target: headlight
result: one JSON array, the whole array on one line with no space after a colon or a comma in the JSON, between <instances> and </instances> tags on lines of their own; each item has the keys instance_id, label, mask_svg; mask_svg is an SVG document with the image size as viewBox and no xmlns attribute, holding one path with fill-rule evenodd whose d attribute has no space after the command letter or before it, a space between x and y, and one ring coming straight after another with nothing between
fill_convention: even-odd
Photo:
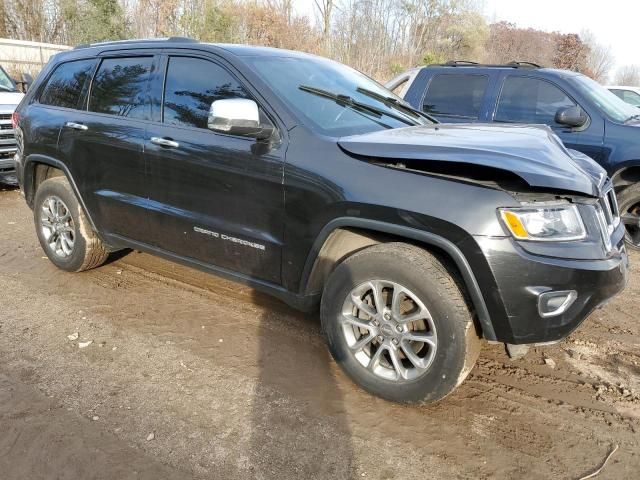
<instances>
[{"instance_id":1,"label":"headlight","mask_svg":"<svg viewBox=\"0 0 640 480\"><path fill-rule=\"evenodd\" d=\"M515 238L522 240L543 241L565 241L580 240L586 238L586 231L578 209L575 205L552 205L554 206L511 208L499 209L500 215L504 223Z\"/></svg>"}]
</instances>

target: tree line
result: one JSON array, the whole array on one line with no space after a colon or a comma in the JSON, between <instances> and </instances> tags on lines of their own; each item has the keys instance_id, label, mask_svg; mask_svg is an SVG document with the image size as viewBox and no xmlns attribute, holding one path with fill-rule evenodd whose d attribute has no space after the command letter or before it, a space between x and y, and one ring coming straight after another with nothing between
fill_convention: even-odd
<instances>
[{"instance_id":1,"label":"tree line","mask_svg":"<svg viewBox=\"0 0 640 480\"><path fill-rule=\"evenodd\" d=\"M611 50L597 42L589 31L566 34L519 28L506 22L489 23L476 0L307 0L314 15L297 13L293 0L4 0L0 5L0 37L73 45L108 40L173 36L185 36L208 42L243 43L293 49L324 55L350 65L380 80L385 80L407 68L452 60L467 60L488 63L504 63L512 61L525 61L582 72L601 82L607 81L615 62ZM619 83L632 84L640 83L640 70L635 65L619 69Z\"/></svg>"}]
</instances>

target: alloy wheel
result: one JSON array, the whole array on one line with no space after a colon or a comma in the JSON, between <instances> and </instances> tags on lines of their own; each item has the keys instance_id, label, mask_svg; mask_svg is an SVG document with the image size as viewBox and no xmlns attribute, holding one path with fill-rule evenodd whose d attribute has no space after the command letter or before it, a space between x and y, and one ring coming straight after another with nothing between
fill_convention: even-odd
<instances>
[{"instance_id":1,"label":"alloy wheel","mask_svg":"<svg viewBox=\"0 0 640 480\"><path fill-rule=\"evenodd\" d=\"M42 205L42 209L40 218L41 230L46 243L50 250L57 256L61 258L67 258L72 255L75 241L75 229L73 219L67 205L58 197L53 195L46 198Z\"/></svg>"},{"instance_id":2,"label":"alloy wheel","mask_svg":"<svg viewBox=\"0 0 640 480\"><path fill-rule=\"evenodd\" d=\"M437 345L436 329L430 312L416 294L407 288L397 283L383 280L373 280L361 284L351 291L344 302L340 319L342 333L351 353L362 366L377 376L389 380L399 382L415 380L427 372L435 356Z\"/></svg>"}]
</instances>

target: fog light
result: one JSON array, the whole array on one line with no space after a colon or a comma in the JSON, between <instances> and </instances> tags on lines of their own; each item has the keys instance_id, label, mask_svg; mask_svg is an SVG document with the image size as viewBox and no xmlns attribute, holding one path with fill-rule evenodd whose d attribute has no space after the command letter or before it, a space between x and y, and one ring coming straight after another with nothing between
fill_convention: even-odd
<instances>
[{"instance_id":1,"label":"fog light","mask_svg":"<svg viewBox=\"0 0 640 480\"><path fill-rule=\"evenodd\" d=\"M568 310L569 307L573 304L577 297L577 292L573 290L568 291L551 291L540 294L538 300L538 308L540 316L544 318L556 316L561 314Z\"/></svg>"}]
</instances>

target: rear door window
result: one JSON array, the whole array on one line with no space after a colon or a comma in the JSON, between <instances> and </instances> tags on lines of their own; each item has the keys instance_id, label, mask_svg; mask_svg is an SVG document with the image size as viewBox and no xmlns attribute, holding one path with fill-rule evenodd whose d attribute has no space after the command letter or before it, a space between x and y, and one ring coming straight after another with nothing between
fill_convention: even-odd
<instances>
[{"instance_id":1,"label":"rear door window","mask_svg":"<svg viewBox=\"0 0 640 480\"><path fill-rule=\"evenodd\" d=\"M207 129L208 115L212 103L216 100L238 98L250 98L248 93L242 85L224 68L208 60L190 57L171 57L168 64L165 85L163 112L163 123Z\"/></svg>"},{"instance_id":2,"label":"rear door window","mask_svg":"<svg viewBox=\"0 0 640 480\"><path fill-rule=\"evenodd\" d=\"M474 119L478 119L489 80L488 75L472 74L439 74L434 76L429 85L423 101L423 111L431 115Z\"/></svg>"},{"instance_id":3,"label":"rear door window","mask_svg":"<svg viewBox=\"0 0 640 480\"><path fill-rule=\"evenodd\" d=\"M68 62L60 64L54 71L48 80L39 98L39 103L46 105L76 109L81 108L81 99L83 98L85 89L88 85L96 63L96 59L87 59Z\"/></svg>"},{"instance_id":4,"label":"rear door window","mask_svg":"<svg viewBox=\"0 0 640 480\"><path fill-rule=\"evenodd\" d=\"M505 80L494 119L498 122L505 122L539 124L556 125L555 118L557 112L561 109L576 106L575 102L560 89L548 81L531 77L509 76Z\"/></svg>"},{"instance_id":5,"label":"rear door window","mask_svg":"<svg viewBox=\"0 0 640 480\"><path fill-rule=\"evenodd\" d=\"M148 119L147 89L152 63L152 57L127 57L125 58L108 58L103 60L96 74L92 84L89 102L89 110L93 112L110 114L125 117L139 119Z\"/></svg>"}]
</instances>

